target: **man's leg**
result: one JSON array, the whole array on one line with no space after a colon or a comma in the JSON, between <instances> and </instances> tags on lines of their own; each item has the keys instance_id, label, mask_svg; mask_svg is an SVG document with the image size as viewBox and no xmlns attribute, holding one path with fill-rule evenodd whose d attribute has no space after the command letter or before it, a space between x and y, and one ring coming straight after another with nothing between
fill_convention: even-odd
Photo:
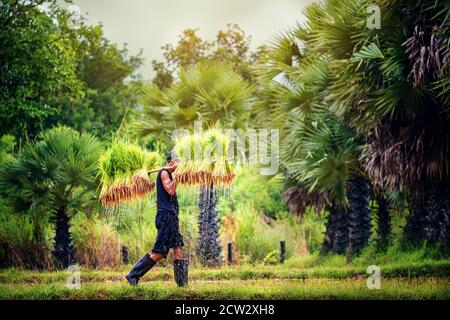
<instances>
[{"instance_id":1,"label":"man's leg","mask_svg":"<svg viewBox=\"0 0 450 320\"><path fill-rule=\"evenodd\" d=\"M151 259L156 263L163 258L164 258L164 255L160 253L152 253L150 256Z\"/></svg>"},{"instance_id":2,"label":"man's leg","mask_svg":"<svg viewBox=\"0 0 450 320\"><path fill-rule=\"evenodd\" d=\"M178 248L174 248L173 250L174 256L174 260L181 260L183 255L182 250L182 248L180 247Z\"/></svg>"},{"instance_id":3,"label":"man's leg","mask_svg":"<svg viewBox=\"0 0 450 320\"><path fill-rule=\"evenodd\" d=\"M160 260L166 256L162 253L158 253L154 252L152 254L146 253L138 262L129 273L129 274L125 276L125 277L132 286L137 285L138 282L140 278L154 266Z\"/></svg>"},{"instance_id":4,"label":"man's leg","mask_svg":"<svg viewBox=\"0 0 450 320\"><path fill-rule=\"evenodd\" d=\"M174 269L174 275L175 281L179 287L183 287L188 285L188 261L182 259L183 254L182 253L182 247L178 247L173 249L174 255L174 259L173 263Z\"/></svg>"},{"instance_id":5,"label":"man's leg","mask_svg":"<svg viewBox=\"0 0 450 320\"><path fill-rule=\"evenodd\" d=\"M141 277L145 275L157 262L158 261L153 260L147 252L134 266L130 272L125 276L130 285L135 286L137 285Z\"/></svg>"}]
</instances>

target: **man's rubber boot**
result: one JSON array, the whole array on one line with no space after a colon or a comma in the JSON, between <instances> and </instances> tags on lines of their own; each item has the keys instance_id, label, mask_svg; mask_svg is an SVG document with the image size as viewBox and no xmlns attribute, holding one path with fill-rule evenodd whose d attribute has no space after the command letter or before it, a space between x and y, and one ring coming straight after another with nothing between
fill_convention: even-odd
<instances>
[{"instance_id":1,"label":"man's rubber boot","mask_svg":"<svg viewBox=\"0 0 450 320\"><path fill-rule=\"evenodd\" d=\"M188 260L178 260L178 259L173 261L175 282L177 283L178 287L184 287L188 285Z\"/></svg>"},{"instance_id":2,"label":"man's rubber boot","mask_svg":"<svg viewBox=\"0 0 450 320\"><path fill-rule=\"evenodd\" d=\"M138 284L140 278L146 273L156 264L151 258L149 254L147 253L138 261L132 269L125 277L128 281L130 285L135 286Z\"/></svg>"}]
</instances>

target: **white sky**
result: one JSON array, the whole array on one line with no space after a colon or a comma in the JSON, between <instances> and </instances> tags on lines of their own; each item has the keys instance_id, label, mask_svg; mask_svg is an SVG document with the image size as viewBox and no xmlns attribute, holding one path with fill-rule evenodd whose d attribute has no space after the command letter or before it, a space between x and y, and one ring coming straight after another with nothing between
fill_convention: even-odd
<instances>
[{"instance_id":1,"label":"white sky","mask_svg":"<svg viewBox=\"0 0 450 320\"><path fill-rule=\"evenodd\" d=\"M145 66L141 70L142 75L146 80L152 76L151 65L151 59L160 59L162 56L160 47L167 43L176 43L179 34L186 28L200 28L198 34L206 39L213 39L217 31L224 28L227 23L237 23L247 34L252 36L252 48L271 40L279 33L294 25L298 22L302 23L304 18L302 13L303 7L315 0L74 0L74 4L79 6L83 15L87 14L89 24L96 24L100 22L104 25L104 35L113 42L120 44L127 43L131 54L137 54L142 47Z\"/></svg>"}]
</instances>

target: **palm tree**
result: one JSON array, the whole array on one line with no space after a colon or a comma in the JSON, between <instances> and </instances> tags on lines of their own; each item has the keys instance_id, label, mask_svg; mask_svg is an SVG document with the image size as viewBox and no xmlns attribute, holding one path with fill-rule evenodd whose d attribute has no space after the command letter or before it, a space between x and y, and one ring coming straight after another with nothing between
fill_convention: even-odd
<instances>
[{"instance_id":1,"label":"palm tree","mask_svg":"<svg viewBox=\"0 0 450 320\"><path fill-rule=\"evenodd\" d=\"M392 227L391 220L391 216L389 210L389 199L383 194L377 194L375 197L377 205L377 213L376 217L377 221L377 236L378 247L381 249L385 249L390 242Z\"/></svg>"},{"instance_id":2,"label":"palm tree","mask_svg":"<svg viewBox=\"0 0 450 320\"><path fill-rule=\"evenodd\" d=\"M200 212L199 221L199 239L197 247L197 255L202 265L207 266L219 266L222 264L221 257L221 250L219 238L219 221L218 221L216 205L218 200L216 191L213 186L210 187L200 186L199 205Z\"/></svg>"},{"instance_id":3,"label":"palm tree","mask_svg":"<svg viewBox=\"0 0 450 320\"><path fill-rule=\"evenodd\" d=\"M367 28L366 8L372 2L355 0L330 0L309 6L306 10L307 22L304 28L298 27L282 40L269 58L269 76L280 71L283 75L286 88L281 96L277 96L270 84L261 92L264 99L263 107L271 107L270 112L274 112L274 106L283 107L283 101L295 102L289 110L297 111L290 114L280 107L289 117L298 116L300 111L318 101L326 102L328 112L335 115L340 122L354 129L358 137L364 140L361 160L366 174L377 188L387 192L398 191L408 193L411 213L405 228L405 237L420 242L423 237L430 243L441 243L444 249L449 246L450 223L448 203L450 162L447 155L450 151L450 111L448 107L449 61L448 29L450 23L447 4L443 2L417 1L413 4L408 1L381 1L382 25L380 30ZM355 200L360 197L368 198L366 182L354 176L350 181L356 186L349 191L349 198ZM310 90L311 74L321 75L320 70L326 70L326 82L321 91ZM325 59L327 68L320 68L320 59ZM366 242L357 240L361 236L354 233L352 237L359 243ZM314 72L305 72L304 68L312 60L309 69ZM309 82L297 81L304 75ZM367 225L366 218L358 224ZM306 99L313 92L314 99ZM294 59L300 66L294 66ZM360 176L364 175L359 168Z\"/></svg>"},{"instance_id":4,"label":"palm tree","mask_svg":"<svg viewBox=\"0 0 450 320\"><path fill-rule=\"evenodd\" d=\"M327 205L329 213L322 252L332 251L338 253L349 252L349 256L360 251L368 242L370 232L369 187L358 159L359 150L362 142L355 132L332 113L330 103L326 100L329 94L330 70L330 56L315 50L307 35L308 31L298 27L277 39L269 55L269 59L261 69L261 78L266 81L265 86L260 93L261 98L255 107L261 119L271 119L271 124L281 128L282 146L281 150L282 164L288 177L296 180L299 188L306 188L311 196L315 194L327 194L329 198Z\"/></svg>"},{"instance_id":5,"label":"palm tree","mask_svg":"<svg viewBox=\"0 0 450 320\"><path fill-rule=\"evenodd\" d=\"M148 85L142 99L142 110L137 110L133 124L134 130L140 136L152 136L170 145L171 132L175 129L193 129L194 121L201 121L204 127L245 128L249 117L249 102L254 89L237 73L228 65L217 62L201 62L190 68L181 70L178 79L166 90L162 90L154 85ZM221 252L219 238L219 222L217 216L216 204L218 200L215 185L211 185L200 188L199 203L200 212L197 254L204 265L217 265L221 263Z\"/></svg>"},{"instance_id":6,"label":"palm tree","mask_svg":"<svg viewBox=\"0 0 450 320\"><path fill-rule=\"evenodd\" d=\"M326 235L333 235L331 243L334 252L341 253L347 250L350 257L357 253L368 244L370 233L370 214L369 203L370 187L362 172L358 157L361 144L352 130L340 122L324 109L319 109L312 112L303 120L290 121L291 128L284 144L283 161L286 165L289 174L308 186L310 190L316 190L329 193L332 200ZM292 148L296 150L296 154L291 153Z\"/></svg>"},{"instance_id":7,"label":"palm tree","mask_svg":"<svg viewBox=\"0 0 450 320\"><path fill-rule=\"evenodd\" d=\"M448 6L445 2L423 1L381 1L382 23L381 30L371 30L365 27L364 1L345 0L341 1L328 1L315 7L316 17L310 25L309 37L334 59L328 100L332 103L332 110L340 116L366 138L363 156L365 170L374 184L382 190L403 191L408 194L411 212L405 231L407 238L419 242L425 237L429 243L440 243L448 247L447 237L450 232L448 198L450 165L448 155L450 151L450 111L448 107L449 55L448 29L450 25Z\"/></svg>"},{"instance_id":8,"label":"palm tree","mask_svg":"<svg viewBox=\"0 0 450 320\"><path fill-rule=\"evenodd\" d=\"M93 192L96 188L95 179L97 172L97 163L102 147L100 143L94 136L84 133L79 133L67 127L59 127L43 132L35 142L29 142L18 152L17 156L2 167L0 185L9 193L9 197L17 210L31 214L38 220L49 218L55 224L54 255L57 267L66 268L74 261L72 241L70 230L70 217L80 209L92 204ZM40 237L40 232L36 229L35 236L38 242Z\"/></svg>"}]
</instances>

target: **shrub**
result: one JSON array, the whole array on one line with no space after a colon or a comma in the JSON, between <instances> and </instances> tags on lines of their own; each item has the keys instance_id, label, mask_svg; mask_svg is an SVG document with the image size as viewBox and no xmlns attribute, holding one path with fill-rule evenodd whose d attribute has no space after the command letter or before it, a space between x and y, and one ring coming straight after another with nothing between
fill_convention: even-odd
<instances>
[{"instance_id":1,"label":"shrub","mask_svg":"<svg viewBox=\"0 0 450 320\"><path fill-rule=\"evenodd\" d=\"M321 238L320 230L324 224L319 220L306 221L302 223L299 219L286 213L279 214L277 219L272 219L259 212L249 204L245 206L240 206L234 213L230 214L235 217L236 221L235 226L237 229L235 239L240 254L249 256L250 262L261 262L270 253L280 248L280 240L286 240L286 257L308 255L311 247L315 248L319 247L319 242ZM226 234L229 223L222 226L222 234ZM227 215L226 219L231 219Z\"/></svg>"},{"instance_id":2,"label":"shrub","mask_svg":"<svg viewBox=\"0 0 450 320\"><path fill-rule=\"evenodd\" d=\"M76 261L81 264L95 268L110 267L114 267L122 264L122 255L121 253L122 243L118 234L111 226L100 219L96 217L87 218L84 214L78 214L73 220L72 230Z\"/></svg>"},{"instance_id":3,"label":"shrub","mask_svg":"<svg viewBox=\"0 0 450 320\"><path fill-rule=\"evenodd\" d=\"M22 215L13 215L7 211L5 206L0 204L2 210L0 213L0 267L12 267L37 269L47 268L51 268L53 265L51 252L52 248L53 231L49 225L41 221L33 221L31 217ZM39 229L40 237L43 240L37 241L35 235L37 229Z\"/></svg>"}]
</instances>

